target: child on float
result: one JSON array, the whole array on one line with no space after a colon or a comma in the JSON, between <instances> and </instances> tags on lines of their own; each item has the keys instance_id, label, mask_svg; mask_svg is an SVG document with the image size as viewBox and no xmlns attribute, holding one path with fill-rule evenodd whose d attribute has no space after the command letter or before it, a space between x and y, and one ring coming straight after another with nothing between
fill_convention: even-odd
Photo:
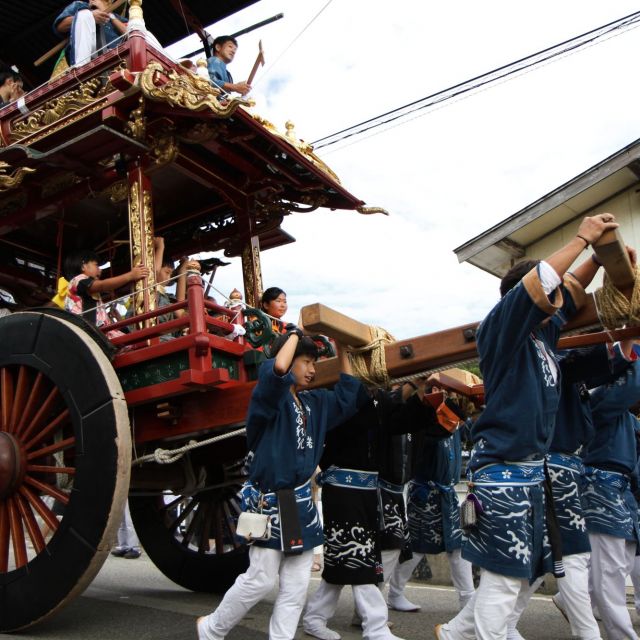
<instances>
[{"instance_id":1,"label":"child on float","mask_svg":"<svg viewBox=\"0 0 640 640\"><path fill-rule=\"evenodd\" d=\"M271 317L272 323L272 329L274 333L285 333L285 323L281 320L288 310L287 299L286 293L280 287L269 287L264 292L261 299L261 307L263 311Z\"/></svg>"},{"instance_id":2,"label":"child on float","mask_svg":"<svg viewBox=\"0 0 640 640\"><path fill-rule=\"evenodd\" d=\"M148 277L149 273L148 267L138 265L126 273L102 280L98 254L90 250L81 250L67 259L65 270L68 276L74 275L69 282L65 302L66 310L77 315L81 315L88 321L100 328L111 323L101 297L101 293L114 291L128 284ZM123 334L118 331L109 331L106 336L113 338Z\"/></svg>"},{"instance_id":3,"label":"child on float","mask_svg":"<svg viewBox=\"0 0 640 640\"><path fill-rule=\"evenodd\" d=\"M294 637L307 592L314 547L322 543L323 535L317 509L312 499L310 479L319 462L327 430L337 426L355 414L368 397L362 384L350 375L350 365L346 353L339 349L339 359L343 373L332 391L323 389L307 390L315 376L316 344L295 326L290 326L291 331L279 337L272 350L275 357L264 362L260 367L257 384L251 397L246 424L249 453L249 479L242 488L242 511L262 512L271 515L272 531L270 540L254 540L249 549L250 567L236 581L214 612L197 620L198 640L222 640L250 609L269 593L279 577L279 593L275 603L269 626L269 640L290 640ZM299 536L287 535L297 529Z\"/></svg>"}]
</instances>

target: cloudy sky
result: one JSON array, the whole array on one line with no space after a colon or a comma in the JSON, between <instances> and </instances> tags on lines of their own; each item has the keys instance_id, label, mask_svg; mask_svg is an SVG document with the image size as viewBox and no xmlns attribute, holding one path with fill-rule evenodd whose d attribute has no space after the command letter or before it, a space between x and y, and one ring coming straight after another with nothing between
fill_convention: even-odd
<instances>
[{"instance_id":1,"label":"cloudy sky","mask_svg":"<svg viewBox=\"0 0 640 640\"><path fill-rule=\"evenodd\" d=\"M295 244L262 253L264 284L286 289L290 306L288 319L296 321L300 306L319 301L367 323L384 327L400 339L481 319L497 299L497 279L457 260L453 249L640 137L638 117L639 87L635 65L640 47L640 29L633 29L523 75L443 106L372 137L361 136L353 144L326 148L318 152L336 172L346 188L369 205L386 207L391 216L362 216L354 212L320 210L286 217L282 227L298 240ZM298 137L312 141L488 71L639 10L636 1L546 0L526 4L505 0L442 2L407 0L391 3L378 0L264 0L211 28L213 36L232 32L283 11L284 19L240 38L238 55L230 67L236 81L247 77L261 38L268 62L254 83L255 110L282 129L288 118L295 123ZM242 283L240 265L235 263L218 271L215 284L224 294ZM172 47L177 57L198 47L188 40Z\"/></svg>"}]
</instances>

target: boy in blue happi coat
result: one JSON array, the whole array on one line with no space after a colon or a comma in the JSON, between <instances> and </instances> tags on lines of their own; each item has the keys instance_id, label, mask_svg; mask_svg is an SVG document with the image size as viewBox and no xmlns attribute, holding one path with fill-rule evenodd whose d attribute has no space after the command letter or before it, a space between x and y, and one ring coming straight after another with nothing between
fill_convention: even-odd
<instances>
[{"instance_id":1,"label":"boy in blue happi coat","mask_svg":"<svg viewBox=\"0 0 640 640\"><path fill-rule=\"evenodd\" d=\"M472 429L473 449L469 464L470 486L482 508L477 510L477 522L463 542L462 556L482 569L479 588L458 616L446 624L436 626L436 636L442 640L477 638L481 640L505 640L507 633L507 623L515 608L520 591L528 591L529 583L543 573L554 570L558 576L562 574L561 556L550 545L550 532L545 514L544 481L544 457L548 450L560 397L559 370L554 354L561 325L577 310L584 298L584 290L597 272L598 265L589 259L569 274L568 270L577 257L606 231L618 227L612 214L606 213L583 219L576 235L567 244L544 261L515 265L501 281L501 299L479 326L477 338L481 372L485 388L486 407Z\"/></svg>"},{"instance_id":2,"label":"boy in blue happi coat","mask_svg":"<svg viewBox=\"0 0 640 640\"><path fill-rule=\"evenodd\" d=\"M273 350L275 357L262 364L250 404L247 419L247 438L249 449L249 479L242 490L242 511L262 512L271 516L271 539L253 542L249 551L250 568L237 579L217 609L211 615L197 619L199 640L222 640L250 609L270 592L279 576L279 592L270 622L269 633L270 640L293 640L305 599L313 560L313 548L323 542L322 527L316 506L312 499L310 479L320 460L326 432L350 418L368 398L365 389L357 379L349 375L350 367L347 354L339 349L339 359L343 373L333 390L306 390L314 379L317 348L310 338L303 337L300 329L293 327L289 333L279 337ZM283 531L293 525L300 533L299 545L291 546L291 540ZM292 500L285 505L283 501L289 494ZM284 508L293 506L293 514Z\"/></svg>"}]
</instances>

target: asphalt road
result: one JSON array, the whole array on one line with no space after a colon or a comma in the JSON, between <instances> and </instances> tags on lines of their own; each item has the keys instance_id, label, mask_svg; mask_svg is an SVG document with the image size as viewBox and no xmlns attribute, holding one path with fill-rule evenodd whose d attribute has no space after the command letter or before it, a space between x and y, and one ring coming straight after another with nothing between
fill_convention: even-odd
<instances>
[{"instance_id":1,"label":"asphalt road","mask_svg":"<svg viewBox=\"0 0 640 640\"><path fill-rule=\"evenodd\" d=\"M31 640L196 640L195 618L212 610L221 599L216 596L189 592L177 586L162 575L144 555L135 561L109 557L100 573L86 592L54 617L20 634L8 634L1 637ZM409 598L423 607L420 613L389 613L395 624L392 632L407 640L433 638L433 628L436 623L446 621L456 613L457 598L452 589L412 583L407 592ZM547 596L536 596L523 617L519 630L527 640L570 640L571 636L568 625ZM276 591L270 597L255 607L245 619L228 635L227 640L267 640L268 621ZM331 625L346 640L361 638L361 632L350 626L353 603L349 587L343 591L338 612ZM313 574L310 590L316 589L319 578ZM295 640L309 639L300 628Z\"/></svg>"}]
</instances>

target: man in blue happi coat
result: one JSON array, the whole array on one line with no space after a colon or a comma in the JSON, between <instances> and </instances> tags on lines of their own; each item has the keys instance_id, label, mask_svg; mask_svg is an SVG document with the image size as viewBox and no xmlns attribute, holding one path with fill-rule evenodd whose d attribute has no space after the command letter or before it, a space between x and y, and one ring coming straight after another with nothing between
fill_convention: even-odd
<instances>
[{"instance_id":1,"label":"man in blue happi coat","mask_svg":"<svg viewBox=\"0 0 640 640\"><path fill-rule=\"evenodd\" d=\"M589 591L590 544L581 500L584 468L581 456L595 435L589 390L614 380L628 368L633 358L631 340L614 344L603 344L588 348L565 351L559 354L561 377L561 395L553 436L546 459L555 511L561 536L565 577L558 579L558 592L552 600L571 625L572 636L584 640L601 640L600 630L593 613ZM509 624L508 640L522 640L516 626L530 598L543 581L541 576L531 586L528 593L521 594Z\"/></svg>"},{"instance_id":2,"label":"man in blue happi coat","mask_svg":"<svg viewBox=\"0 0 640 640\"><path fill-rule=\"evenodd\" d=\"M626 577L632 570L640 539L636 503L631 489L637 481L638 454L637 449L637 437L640 423L630 409L640 401L640 361L635 360L624 374L611 383L598 388L590 395L595 434L583 456L585 470L582 500L591 549L590 587L592 600L599 610L607 637L637 639L626 605Z\"/></svg>"},{"instance_id":3,"label":"man in blue happi coat","mask_svg":"<svg viewBox=\"0 0 640 640\"><path fill-rule=\"evenodd\" d=\"M365 389L357 379L347 374L350 370L347 354L340 348L339 357L343 373L333 390L306 390L315 378L316 344L295 326L288 333L279 337L273 350L275 357L261 364L257 383L251 398L247 419L247 442L249 450L249 479L242 489L242 511L261 512L271 517L271 538L252 542L249 553L250 565L247 571L239 576L213 614L198 619L197 627L199 640L222 640L250 609L269 593L279 577L279 591L269 626L269 640L293 640L307 593L314 547L323 543L322 525L311 492L311 477L319 463L327 430L334 428L355 414L368 399ZM292 537L287 531L296 530L300 533Z\"/></svg>"},{"instance_id":4,"label":"man in blue happi coat","mask_svg":"<svg viewBox=\"0 0 640 640\"><path fill-rule=\"evenodd\" d=\"M455 486L460 481L462 465L462 441L468 431L464 422L454 433L447 438L441 439L425 438L419 443L413 476L409 484L407 511L412 557L396 567L390 581L388 601L390 608L401 611L418 611L420 607L408 600L404 594L404 590L414 570L426 554L438 554L446 552L450 567L453 585L458 595L461 609L473 595L474 589L471 563L461 557L462 533L460 526L459 507Z\"/></svg>"},{"instance_id":5,"label":"man in blue happi coat","mask_svg":"<svg viewBox=\"0 0 640 640\"><path fill-rule=\"evenodd\" d=\"M506 640L509 617L513 614L520 592L528 590L529 583L547 571L562 575L561 549L551 547L549 523L545 515L544 478L544 457L548 450L560 398L559 369L554 354L561 325L577 310L584 298L584 291L599 267L589 259L569 274L569 268L582 252L605 232L618 226L612 213L583 218L576 235L567 244L544 261L521 263L512 268L501 281L501 299L482 322L477 333L480 368L485 387L486 408L472 428L473 449L469 464L470 488L479 504L476 523L463 542L462 557L482 568L479 588L461 612L447 624L436 626L436 636L442 640L477 638L481 640Z\"/></svg>"}]
</instances>

